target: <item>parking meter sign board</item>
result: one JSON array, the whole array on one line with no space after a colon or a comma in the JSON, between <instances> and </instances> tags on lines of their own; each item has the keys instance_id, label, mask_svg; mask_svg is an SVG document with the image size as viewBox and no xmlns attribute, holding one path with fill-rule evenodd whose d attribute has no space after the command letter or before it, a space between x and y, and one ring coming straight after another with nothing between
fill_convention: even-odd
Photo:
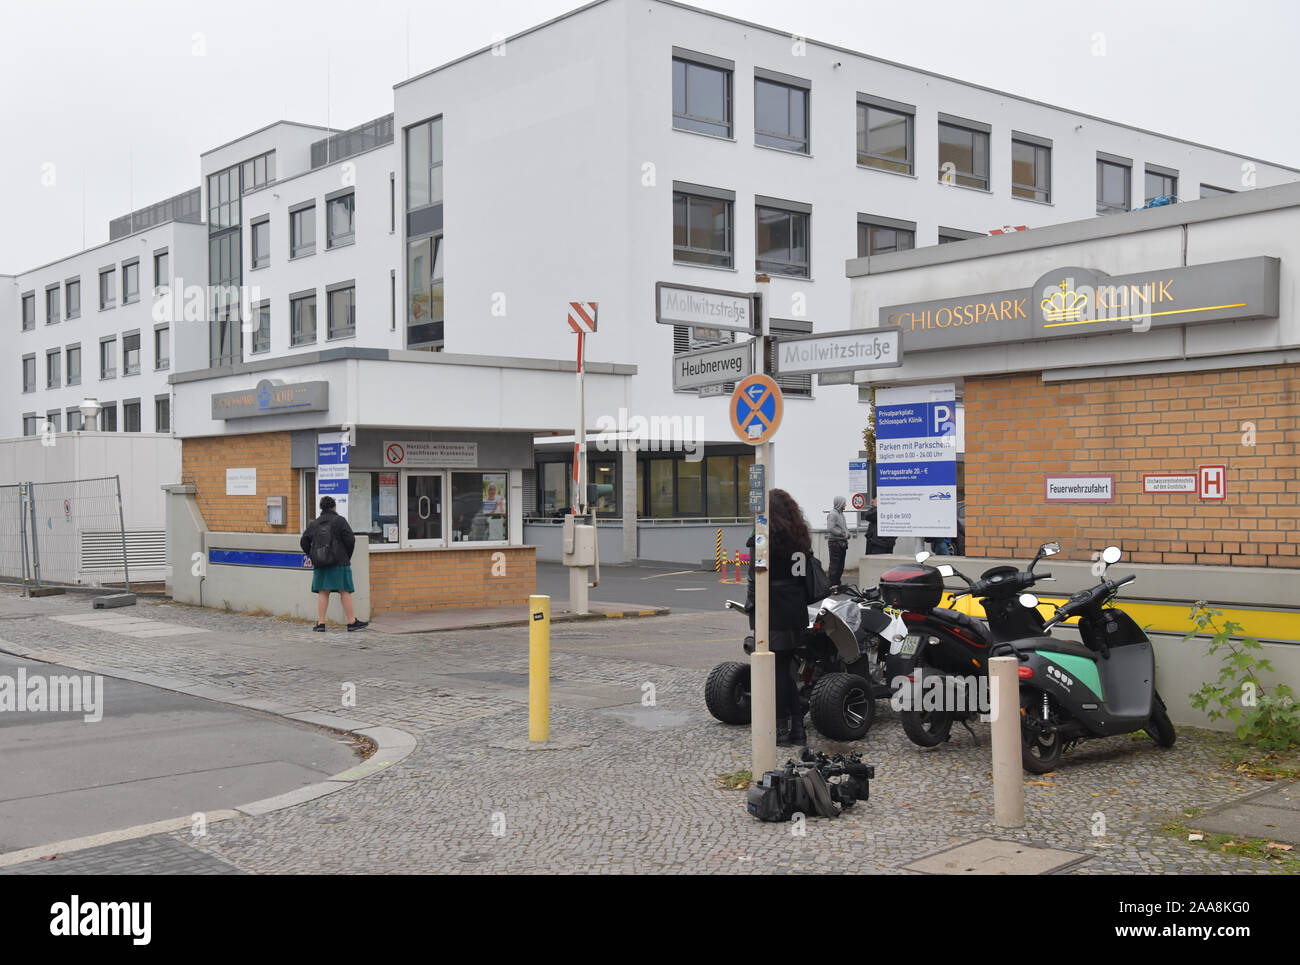
<instances>
[{"instance_id":1,"label":"parking meter sign board","mask_svg":"<svg viewBox=\"0 0 1300 965\"><path fill-rule=\"evenodd\" d=\"M761 374L755 374L744 379L737 385L730 401L729 414L733 431L742 441L752 445L758 445L771 440L780 424L783 412L783 400L780 388L771 377Z\"/></svg>"},{"instance_id":2,"label":"parking meter sign board","mask_svg":"<svg viewBox=\"0 0 1300 965\"><path fill-rule=\"evenodd\" d=\"M766 482L765 465L750 465L748 470L749 496L748 505L750 514L762 514L766 512L765 504Z\"/></svg>"},{"instance_id":3,"label":"parking meter sign board","mask_svg":"<svg viewBox=\"0 0 1300 965\"><path fill-rule=\"evenodd\" d=\"M879 534L886 536L956 536L956 460L957 444L955 387L949 383L877 390L876 395L876 455Z\"/></svg>"}]
</instances>

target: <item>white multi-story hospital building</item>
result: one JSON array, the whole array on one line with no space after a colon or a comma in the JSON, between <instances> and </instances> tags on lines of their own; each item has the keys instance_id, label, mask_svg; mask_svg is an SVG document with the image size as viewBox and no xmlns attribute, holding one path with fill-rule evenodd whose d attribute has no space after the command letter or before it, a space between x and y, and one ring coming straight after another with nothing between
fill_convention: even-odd
<instances>
[{"instance_id":1,"label":"white multi-story hospital building","mask_svg":"<svg viewBox=\"0 0 1300 965\"><path fill-rule=\"evenodd\" d=\"M665 0L602 0L396 85L392 113L342 133L285 121L249 133L202 155L199 213L175 211L163 225L149 218L103 247L0 280L0 320L17 337L23 362L5 381L4 432L34 432L90 394L121 407L114 430L169 431L182 441L182 472L173 495L201 533L199 551L289 552L314 499L318 432L351 431L349 516L357 533L368 533L372 610L520 598L536 558L559 558L556 518L570 503L576 338L565 322L570 301L598 302L598 331L587 338L586 407L588 431L636 416L675 428L639 450L594 440L588 480L596 487L602 561L639 558L694 561L713 556L716 528L747 532L744 479L753 454L731 432L724 399L673 389L673 354L747 335L656 322L656 283L752 293L757 272L771 276L767 313L778 336L850 328L848 259L1103 216L1142 218L1154 197L1187 201L1294 181L1297 170L985 88ZM858 458L868 409L850 378L784 377L785 416L775 442L773 482L794 494L815 527L847 484L847 461ZM154 284L210 286L202 318L136 319L123 286L131 264L135 297L147 303ZM518 561L519 584L487 583L493 553ZM80 342L82 385L69 395L67 350ZM227 469L256 469L255 489L227 485ZM81 278L80 319L67 318L69 278ZM95 380L112 338L117 381ZM141 371L137 388L125 384L128 354ZM267 496L285 500L283 518L267 512ZM171 254L160 278L152 276L160 248ZM456 582L455 600L434 587Z\"/></svg>"}]
</instances>

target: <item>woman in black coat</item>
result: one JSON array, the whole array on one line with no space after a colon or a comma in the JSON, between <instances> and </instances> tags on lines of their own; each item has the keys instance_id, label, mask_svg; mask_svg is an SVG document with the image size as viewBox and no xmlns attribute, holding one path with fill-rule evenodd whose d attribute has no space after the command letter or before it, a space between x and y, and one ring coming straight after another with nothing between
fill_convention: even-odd
<instances>
[{"instance_id":1,"label":"woman in black coat","mask_svg":"<svg viewBox=\"0 0 1300 965\"><path fill-rule=\"evenodd\" d=\"M810 532L801 509L787 491L773 488L769 495L769 547L767 555L769 582L769 648L776 656L776 714L778 722L778 744L785 746L799 745L805 742L803 715L795 675L794 652L808 623L806 577L812 556ZM754 568L751 562L748 600L752 628L754 597ZM780 721L789 719L789 732L780 732ZM751 561L755 558L750 537Z\"/></svg>"}]
</instances>

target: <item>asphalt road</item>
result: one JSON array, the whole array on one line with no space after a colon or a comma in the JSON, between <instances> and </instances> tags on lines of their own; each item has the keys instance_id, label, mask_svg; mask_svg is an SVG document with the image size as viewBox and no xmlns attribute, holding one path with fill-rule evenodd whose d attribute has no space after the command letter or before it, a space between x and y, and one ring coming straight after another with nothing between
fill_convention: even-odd
<instances>
[{"instance_id":1,"label":"asphalt road","mask_svg":"<svg viewBox=\"0 0 1300 965\"><path fill-rule=\"evenodd\" d=\"M592 601L668 606L675 612L688 611L722 611L725 599L745 600L747 584L721 584L717 573L690 570L688 565L667 563L639 563L601 567L601 585L589 591L589 596ZM553 599L568 600L568 571L561 563L537 563L537 593L552 595ZM735 579L735 565L728 568L728 578ZM742 576L746 576L746 570L742 566Z\"/></svg>"},{"instance_id":2,"label":"asphalt road","mask_svg":"<svg viewBox=\"0 0 1300 965\"><path fill-rule=\"evenodd\" d=\"M88 723L82 713L0 711L0 853L141 824L235 806L292 790L355 766L358 758L349 743L320 729L209 701L111 678L103 678L102 720ZM0 653L0 677L16 678L20 667L29 675L78 674L73 670Z\"/></svg>"}]
</instances>

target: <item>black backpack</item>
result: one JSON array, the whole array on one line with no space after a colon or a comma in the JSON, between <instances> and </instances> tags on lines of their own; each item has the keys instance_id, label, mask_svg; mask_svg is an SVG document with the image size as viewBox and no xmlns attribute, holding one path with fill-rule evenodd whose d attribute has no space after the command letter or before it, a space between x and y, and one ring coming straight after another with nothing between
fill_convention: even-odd
<instances>
[{"instance_id":1,"label":"black backpack","mask_svg":"<svg viewBox=\"0 0 1300 965\"><path fill-rule=\"evenodd\" d=\"M318 568L336 565L332 530L327 520L317 518L312 533L310 556L313 566Z\"/></svg>"},{"instance_id":2,"label":"black backpack","mask_svg":"<svg viewBox=\"0 0 1300 965\"><path fill-rule=\"evenodd\" d=\"M828 576L820 561L813 553L808 553L809 562L805 577L805 590L808 603L817 603L830 594L830 586Z\"/></svg>"}]
</instances>

